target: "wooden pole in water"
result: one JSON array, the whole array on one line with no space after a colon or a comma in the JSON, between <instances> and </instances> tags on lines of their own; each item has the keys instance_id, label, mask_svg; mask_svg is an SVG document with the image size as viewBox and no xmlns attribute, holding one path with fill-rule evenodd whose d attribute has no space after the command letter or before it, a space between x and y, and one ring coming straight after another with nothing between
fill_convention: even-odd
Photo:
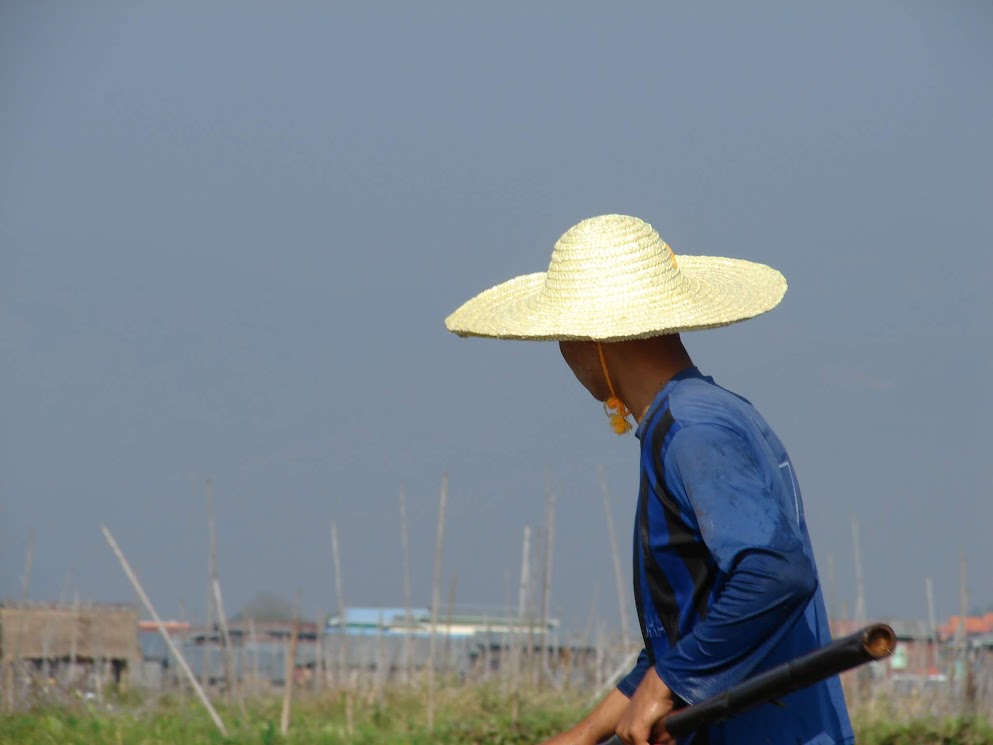
<instances>
[{"instance_id":1,"label":"wooden pole in water","mask_svg":"<svg viewBox=\"0 0 993 745\"><path fill-rule=\"evenodd\" d=\"M429 731L433 731L435 708L435 674L437 635L437 627L440 609L440 595L442 556L446 506L447 502L448 480L448 473L443 474L440 494L434 563L434 573L432 599L431 624L431 630L429 646L428 684L427 725Z\"/></svg>"},{"instance_id":2,"label":"wooden pole in water","mask_svg":"<svg viewBox=\"0 0 993 745\"><path fill-rule=\"evenodd\" d=\"M621 563L613 517L613 512L610 500L604 468L601 463L599 467L599 473L608 535L613 567L618 606L621 625L621 642L623 648L626 652L630 644L629 637L630 621L628 613L627 595L624 588Z\"/></svg>"},{"instance_id":3,"label":"wooden pole in water","mask_svg":"<svg viewBox=\"0 0 993 745\"><path fill-rule=\"evenodd\" d=\"M212 719L222 736L229 737L228 733L222 721L213 707L182 654L168 633L162 621L140 583L136 575L107 527L100 526L105 538L113 551L146 610L152 617L160 633Z\"/></svg>"}]
</instances>

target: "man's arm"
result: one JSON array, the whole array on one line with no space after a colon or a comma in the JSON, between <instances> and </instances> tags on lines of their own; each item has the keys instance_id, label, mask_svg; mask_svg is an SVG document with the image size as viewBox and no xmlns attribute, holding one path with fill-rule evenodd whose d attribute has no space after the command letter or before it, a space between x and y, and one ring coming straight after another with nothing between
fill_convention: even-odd
<instances>
[{"instance_id":1,"label":"man's arm","mask_svg":"<svg viewBox=\"0 0 993 745\"><path fill-rule=\"evenodd\" d=\"M595 745L606 740L614 734L620 720L629 704L629 699L618 690L614 689L602 699L595 709L579 723L566 732L555 736L546 741L541 745Z\"/></svg>"}]
</instances>

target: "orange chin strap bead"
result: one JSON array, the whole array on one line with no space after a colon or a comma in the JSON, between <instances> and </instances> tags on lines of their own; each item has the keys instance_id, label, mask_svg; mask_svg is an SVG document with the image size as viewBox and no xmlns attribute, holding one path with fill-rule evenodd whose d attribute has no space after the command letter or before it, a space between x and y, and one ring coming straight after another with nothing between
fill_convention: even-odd
<instances>
[{"instance_id":1,"label":"orange chin strap bead","mask_svg":"<svg viewBox=\"0 0 993 745\"><path fill-rule=\"evenodd\" d=\"M601 343L597 341L597 346L599 357L608 387L610 395L603 404L603 408L609 419L611 426L616 434L623 435L631 431L633 426L628 419L630 412L614 391L607 367Z\"/></svg>"}]
</instances>

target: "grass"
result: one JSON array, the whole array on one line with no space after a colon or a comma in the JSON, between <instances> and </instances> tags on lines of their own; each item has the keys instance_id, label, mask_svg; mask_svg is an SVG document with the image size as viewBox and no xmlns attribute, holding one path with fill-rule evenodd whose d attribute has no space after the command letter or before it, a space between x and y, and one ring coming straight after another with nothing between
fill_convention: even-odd
<instances>
[{"instance_id":1,"label":"grass","mask_svg":"<svg viewBox=\"0 0 993 745\"><path fill-rule=\"evenodd\" d=\"M879 720L854 722L858 742L862 745L990 745L993 741L993 729L987 720L980 717L948 717L903 721Z\"/></svg>"},{"instance_id":2,"label":"grass","mask_svg":"<svg viewBox=\"0 0 993 745\"><path fill-rule=\"evenodd\" d=\"M281 703L277 698L262 699L247 704L244 716L239 708L219 707L219 713L230 734L223 738L195 698L162 697L142 703L133 697L109 699L103 706L81 701L72 705L38 706L31 710L0 718L0 743L29 745L161 745L177 743L200 744L307 745L371 745L375 743L439 745L450 743L506 745L535 742L569 726L582 711L579 699L536 693L517 699L518 717L512 717L515 698L495 687L475 686L438 691L434 732L427 730L424 692L408 688L390 689L379 704L356 696L350 704L345 694L309 695L294 702L289 735L284 739L279 730ZM348 708L354 711L349 726Z\"/></svg>"},{"instance_id":3,"label":"grass","mask_svg":"<svg viewBox=\"0 0 993 745\"><path fill-rule=\"evenodd\" d=\"M41 705L22 713L0 717L0 744L5 745L187 745L376 745L380 743L422 745L514 745L537 742L566 728L583 714L585 701L576 695L533 692L518 696L495 686L475 685L439 690L434 732L426 728L424 692L413 688L390 688L378 703L370 695L333 693L303 696L295 703L288 737L279 733L280 701L274 698L257 700L248 704L243 715L239 707L219 709L231 736L223 738L193 696L174 696L143 700L135 696L111 697L102 705L81 701L68 705ZM993 727L985 717L917 716L902 708L877 703L855 710L853 720L860 745L993 745Z\"/></svg>"}]
</instances>

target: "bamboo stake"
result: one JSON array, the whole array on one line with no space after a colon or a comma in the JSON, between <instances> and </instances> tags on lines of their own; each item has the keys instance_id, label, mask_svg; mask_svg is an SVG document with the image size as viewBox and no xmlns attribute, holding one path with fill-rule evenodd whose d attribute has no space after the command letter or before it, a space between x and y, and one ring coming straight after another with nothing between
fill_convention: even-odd
<instances>
[{"instance_id":1,"label":"bamboo stake","mask_svg":"<svg viewBox=\"0 0 993 745\"><path fill-rule=\"evenodd\" d=\"M933 593L933 585L931 577L926 577L925 584L928 612L928 629L929 645L930 649L928 667L933 663L936 668L940 669L940 665L936 621L936 617Z\"/></svg>"},{"instance_id":2,"label":"bamboo stake","mask_svg":"<svg viewBox=\"0 0 993 745\"><path fill-rule=\"evenodd\" d=\"M71 686L74 682L76 676L77 658L77 647L78 627L80 622L79 611L79 594L78 590L74 592L73 605L73 621L71 629L69 667L68 675L66 677L66 685Z\"/></svg>"},{"instance_id":3,"label":"bamboo stake","mask_svg":"<svg viewBox=\"0 0 993 745\"><path fill-rule=\"evenodd\" d=\"M605 681L605 674L604 665L606 661L605 626L605 622L601 620L597 622L596 637L596 662L597 684L598 688L602 689Z\"/></svg>"},{"instance_id":4,"label":"bamboo stake","mask_svg":"<svg viewBox=\"0 0 993 745\"><path fill-rule=\"evenodd\" d=\"M95 688L96 700L101 706L104 702L103 693L104 678L106 670L106 661L104 655L104 649L102 637L101 637L96 649L95 662L96 667Z\"/></svg>"},{"instance_id":5,"label":"bamboo stake","mask_svg":"<svg viewBox=\"0 0 993 745\"><path fill-rule=\"evenodd\" d=\"M519 584L518 601L518 616L521 621L525 621L528 610L529 590L531 545L531 525L524 525L521 560L521 568Z\"/></svg>"},{"instance_id":6,"label":"bamboo stake","mask_svg":"<svg viewBox=\"0 0 993 745\"><path fill-rule=\"evenodd\" d=\"M345 729L347 738L351 738L354 733L354 701L352 691L357 686L357 678L358 670L350 674L345 696Z\"/></svg>"},{"instance_id":7,"label":"bamboo stake","mask_svg":"<svg viewBox=\"0 0 993 745\"><path fill-rule=\"evenodd\" d=\"M348 654L348 649L346 623L346 609L344 603L343 586L336 521L331 521L330 529L336 598L338 605L338 624L339 628L338 653L339 669L336 682L339 686L344 680L350 665Z\"/></svg>"},{"instance_id":8,"label":"bamboo stake","mask_svg":"<svg viewBox=\"0 0 993 745\"><path fill-rule=\"evenodd\" d=\"M254 618L250 616L249 620L249 634L252 651L252 695L257 698L259 694L260 672L259 651Z\"/></svg>"},{"instance_id":9,"label":"bamboo stake","mask_svg":"<svg viewBox=\"0 0 993 745\"><path fill-rule=\"evenodd\" d=\"M428 681L427 726L429 731L433 731L434 726L435 702L435 673L437 634L437 629L440 607L440 593L442 556L448 485L448 473L443 474L440 493L434 562L434 572L432 598L431 627L429 646Z\"/></svg>"},{"instance_id":10,"label":"bamboo stake","mask_svg":"<svg viewBox=\"0 0 993 745\"><path fill-rule=\"evenodd\" d=\"M71 574L67 572L52 614L47 614L44 623L44 629L41 635L41 664L40 668L44 681L49 680L52 676L52 662L51 653L52 641L58 616L60 616L65 606L65 599L66 588Z\"/></svg>"},{"instance_id":11,"label":"bamboo stake","mask_svg":"<svg viewBox=\"0 0 993 745\"><path fill-rule=\"evenodd\" d=\"M373 695L378 707L383 704L383 693L385 689L386 681L388 674L388 667L386 655L385 630L385 622L381 611L379 612L377 618L376 659L376 671L374 681Z\"/></svg>"},{"instance_id":12,"label":"bamboo stake","mask_svg":"<svg viewBox=\"0 0 993 745\"><path fill-rule=\"evenodd\" d=\"M211 660L209 639L205 636L204 640L200 683L205 690L209 688L211 673ZM207 598L206 603L206 612L205 635L211 635L214 624L214 605L212 587L208 578Z\"/></svg>"},{"instance_id":13,"label":"bamboo stake","mask_svg":"<svg viewBox=\"0 0 993 745\"><path fill-rule=\"evenodd\" d=\"M544 529L538 526L535 530L531 548L532 554L531 558L530 592L528 603L527 630L527 679L531 687L536 687L538 670L536 663L535 649L536 645L536 630L537 614L540 602L538 580L540 561L540 549L543 544Z\"/></svg>"},{"instance_id":14,"label":"bamboo stake","mask_svg":"<svg viewBox=\"0 0 993 745\"><path fill-rule=\"evenodd\" d=\"M485 637L486 642L481 655L482 661L482 674L481 678L484 682L489 680L490 676L491 654L492 641L493 637L492 632L492 628L489 616L487 615L484 620Z\"/></svg>"},{"instance_id":15,"label":"bamboo stake","mask_svg":"<svg viewBox=\"0 0 993 745\"><path fill-rule=\"evenodd\" d=\"M512 682L513 668L512 658L513 652L512 632L515 628L512 601L512 586L511 573L509 569L505 569L504 577L505 591L505 632L501 641L499 677L506 683Z\"/></svg>"},{"instance_id":16,"label":"bamboo stake","mask_svg":"<svg viewBox=\"0 0 993 745\"><path fill-rule=\"evenodd\" d=\"M960 592L961 614L959 628L959 637L961 644L961 661L963 673L963 698L962 702L964 713L970 714L974 711L976 698L975 682L969 652L969 642L967 626L969 598L967 578L967 561L964 551L960 556Z\"/></svg>"},{"instance_id":17,"label":"bamboo stake","mask_svg":"<svg viewBox=\"0 0 993 745\"><path fill-rule=\"evenodd\" d=\"M224 656L227 701L229 706L232 704L237 684L235 677L234 652L231 642L222 596L218 570L217 557L216 523L214 505L212 479L206 479L206 498L207 504L210 559L209 575L216 614L221 630ZM238 697L244 715L244 702Z\"/></svg>"},{"instance_id":18,"label":"bamboo stake","mask_svg":"<svg viewBox=\"0 0 993 745\"><path fill-rule=\"evenodd\" d=\"M524 628L528 611L530 568L529 564L531 555L530 543L531 539L531 526L525 524L523 534L520 575L518 597L518 618L514 637L513 658L513 692L511 704L511 721L515 726L518 720L520 709L521 675L523 668L524 645L527 639Z\"/></svg>"},{"instance_id":19,"label":"bamboo stake","mask_svg":"<svg viewBox=\"0 0 993 745\"><path fill-rule=\"evenodd\" d=\"M230 636L224 608L219 578L215 576L212 581L214 599L217 618L221 628L222 642L224 647L225 675L227 686L227 697L228 705L231 705L238 689L238 683L235 668L234 650ZM237 697L244 715L244 703L239 693Z\"/></svg>"},{"instance_id":20,"label":"bamboo stake","mask_svg":"<svg viewBox=\"0 0 993 745\"><path fill-rule=\"evenodd\" d=\"M326 624L324 610L318 611L318 626L316 634L316 650L314 676L313 687L315 692L321 692L325 681L323 679L326 669L324 654L324 644Z\"/></svg>"},{"instance_id":21,"label":"bamboo stake","mask_svg":"<svg viewBox=\"0 0 993 745\"><path fill-rule=\"evenodd\" d=\"M228 737L228 733L222 721L213 707L182 654L168 633L162 621L140 583L136 575L107 527L100 526L104 536L120 563L125 573L138 595L147 612L152 616L160 633L209 714L223 737Z\"/></svg>"},{"instance_id":22,"label":"bamboo stake","mask_svg":"<svg viewBox=\"0 0 993 745\"><path fill-rule=\"evenodd\" d=\"M45 666L45 680L54 679L55 673L58 672L61 682L65 683L65 674L60 661L57 663L52 659L50 650L55 632L54 618L50 617L47 623L43 642ZM70 607L67 598L72 577L72 571L66 571L56 606L57 614L61 617L68 613L71 619L71 614L66 610ZM70 638L74 632L70 631ZM129 660L129 665L133 664Z\"/></svg>"},{"instance_id":23,"label":"bamboo stake","mask_svg":"<svg viewBox=\"0 0 993 745\"><path fill-rule=\"evenodd\" d=\"M17 700L15 692L16 682L22 678L21 673L22 665L20 645L24 634L24 626L27 615L26 611L29 597L31 570L32 570L35 539L35 531L32 527L29 532L24 572L21 579L21 611L18 623L18 631L14 645L12 659L8 660L6 672L9 680L8 695L8 711L13 711Z\"/></svg>"},{"instance_id":24,"label":"bamboo stake","mask_svg":"<svg viewBox=\"0 0 993 745\"><path fill-rule=\"evenodd\" d=\"M545 672L551 677L549 668L551 655L549 647L549 629L555 529L556 505L556 495L552 487L550 474L546 474L546 502L543 581L541 603L541 620L542 666Z\"/></svg>"},{"instance_id":25,"label":"bamboo stake","mask_svg":"<svg viewBox=\"0 0 993 745\"><path fill-rule=\"evenodd\" d=\"M184 707L186 703L186 682L182 675L176 675L176 681L180 696L181 703ZM184 600L180 598L178 606L179 620L181 623L185 623L187 619L186 609Z\"/></svg>"},{"instance_id":26,"label":"bamboo stake","mask_svg":"<svg viewBox=\"0 0 993 745\"><path fill-rule=\"evenodd\" d=\"M595 643L595 636L596 628L600 621L598 614L600 585L598 583L594 583L591 593L591 603L586 625L583 632L582 637L585 641L588 647L592 647Z\"/></svg>"},{"instance_id":27,"label":"bamboo stake","mask_svg":"<svg viewBox=\"0 0 993 745\"><path fill-rule=\"evenodd\" d=\"M280 730L283 737L288 735L296 668L296 657L300 626L301 593L298 589L295 603L293 624L286 657L284 694L281 715Z\"/></svg>"},{"instance_id":28,"label":"bamboo stake","mask_svg":"<svg viewBox=\"0 0 993 745\"><path fill-rule=\"evenodd\" d=\"M404 683L409 685L413 674L412 636L413 624L412 597L409 558L409 545L406 500L406 494L402 485L399 492L399 502L401 529L401 539L404 599L406 618L406 630L404 636L403 652L404 658Z\"/></svg>"},{"instance_id":29,"label":"bamboo stake","mask_svg":"<svg viewBox=\"0 0 993 745\"><path fill-rule=\"evenodd\" d=\"M630 642L629 636L630 622L628 611L627 594L624 589L622 574L621 563L613 517L613 512L610 500L604 468L601 463L599 467L599 474L609 542L613 566L615 583L621 626L621 642L624 650L628 649Z\"/></svg>"},{"instance_id":30,"label":"bamboo stake","mask_svg":"<svg viewBox=\"0 0 993 745\"><path fill-rule=\"evenodd\" d=\"M514 682L515 688L519 690L521 685L521 676L524 666L525 645L527 640L526 630L528 626L530 592L529 587L531 573L530 569L531 547L531 525L525 525L522 546L522 556L518 608L519 624L518 628L519 632L517 658L515 666L515 678Z\"/></svg>"},{"instance_id":31,"label":"bamboo stake","mask_svg":"<svg viewBox=\"0 0 993 745\"><path fill-rule=\"evenodd\" d=\"M455 571L451 576L447 608L446 629L446 635L444 649L444 657L442 665L442 670L447 674L451 673L452 669L452 628L458 575Z\"/></svg>"}]
</instances>

